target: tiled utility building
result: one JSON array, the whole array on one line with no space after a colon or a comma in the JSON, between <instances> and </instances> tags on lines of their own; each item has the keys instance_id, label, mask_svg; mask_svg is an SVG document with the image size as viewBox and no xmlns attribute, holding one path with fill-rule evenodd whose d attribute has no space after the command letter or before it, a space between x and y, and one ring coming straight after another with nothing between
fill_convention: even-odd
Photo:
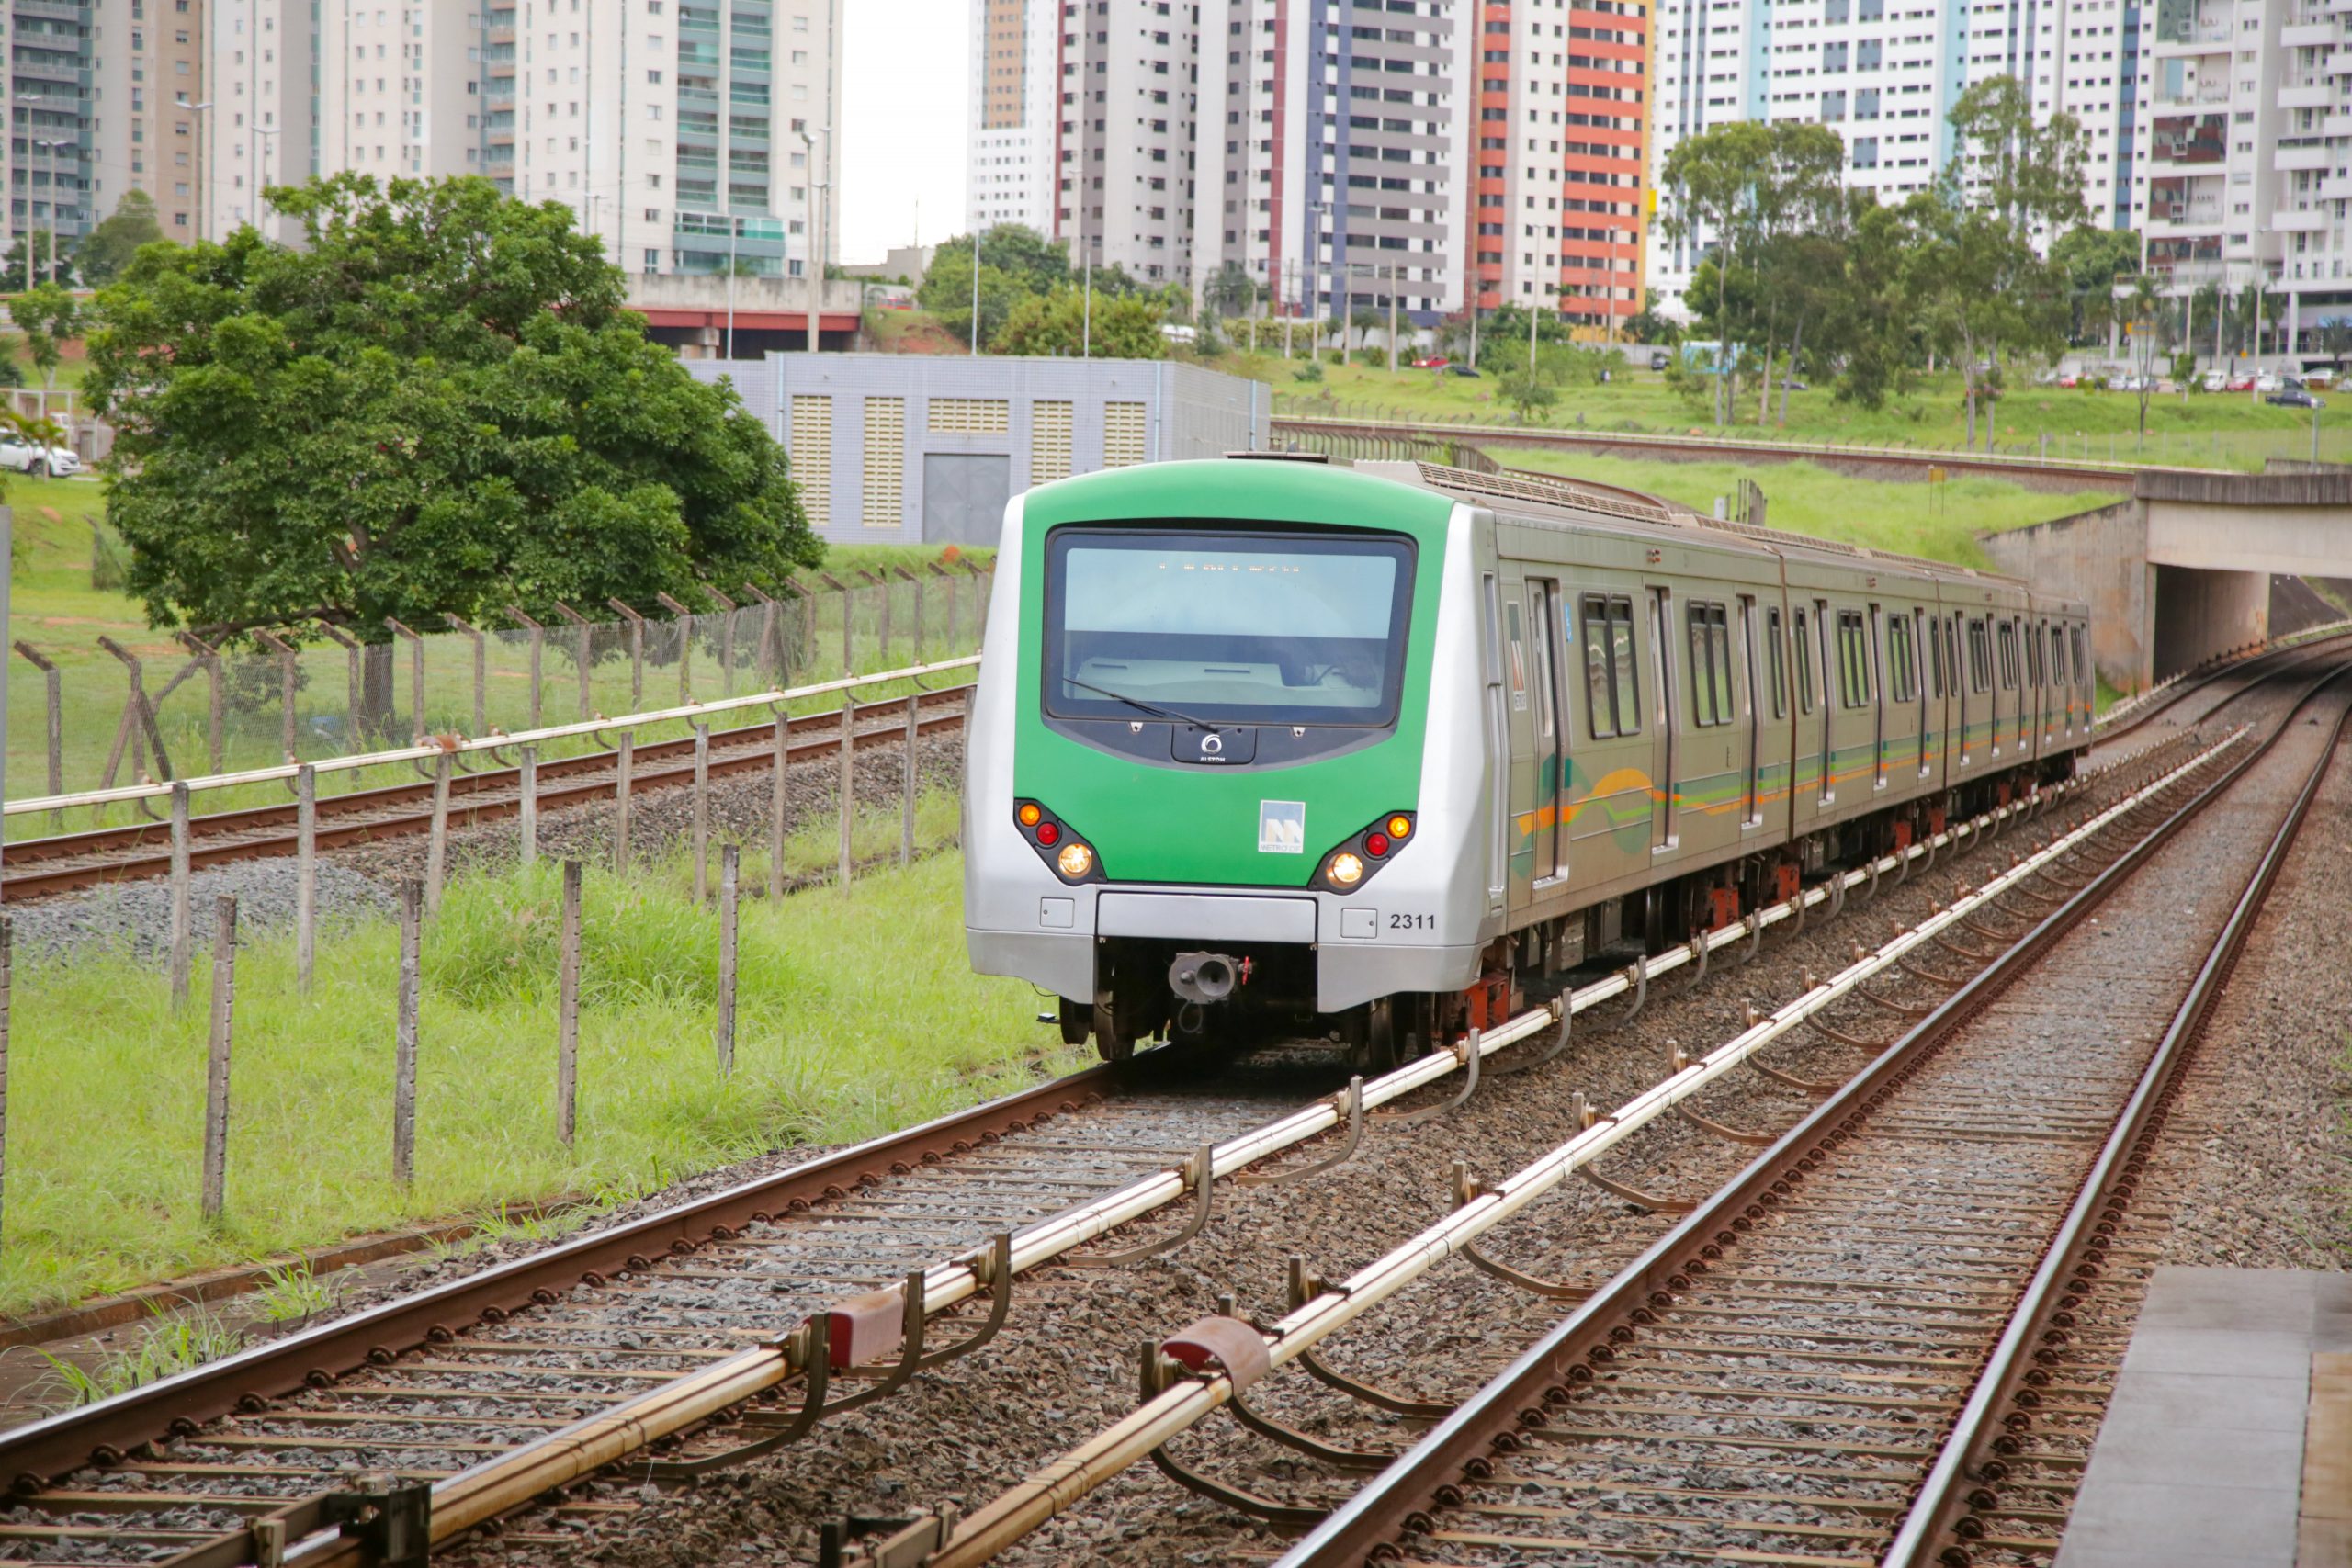
<instances>
[{"instance_id":1,"label":"tiled utility building","mask_svg":"<svg viewBox=\"0 0 2352 1568\"><path fill-rule=\"evenodd\" d=\"M1263 448L1271 409L1268 388L1254 381L1168 361L775 353L759 360L687 362L698 379L731 378L742 398L786 447L811 525L828 541L995 545L1007 500L1036 485L1104 468Z\"/></svg>"}]
</instances>

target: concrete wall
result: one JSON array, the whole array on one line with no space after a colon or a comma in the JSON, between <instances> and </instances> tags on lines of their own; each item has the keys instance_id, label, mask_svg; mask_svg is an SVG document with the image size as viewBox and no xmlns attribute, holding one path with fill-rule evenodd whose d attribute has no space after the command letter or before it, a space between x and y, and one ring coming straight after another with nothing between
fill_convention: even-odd
<instances>
[{"instance_id":1,"label":"concrete wall","mask_svg":"<svg viewBox=\"0 0 2352 1568\"><path fill-rule=\"evenodd\" d=\"M2117 690L2136 691L2152 681L2154 571L2147 563L2146 526L2140 502L2128 501L2028 527L1978 536L1996 569L2041 588L2090 603L2093 661L2098 673Z\"/></svg>"},{"instance_id":2,"label":"concrete wall","mask_svg":"<svg viewBox=\"0 0 2352 1568\"><path fill-rule=\"evenodd\" d=\"M1263 384L1170 361L772 353L763 362L687 362L698 379L731 378L745 402L788 449L812 526L829 541L993 545L1004 500L1042 483L1115 466L1213 457L1267 446L1268 398Z\"/></svg>"},{"instance_id":3,"label":"concrete wall","mask_svg":"<svg viewBox=\"0 0 2352 1568\"><path fill-rule=\"evenodd\" d=\"M2155 582L2154 612L2154 676L2159 680L2218 653L2267 638L2270 579L2264 573L2158 565L2153 569Z\"/></svg>"}]
</instances>

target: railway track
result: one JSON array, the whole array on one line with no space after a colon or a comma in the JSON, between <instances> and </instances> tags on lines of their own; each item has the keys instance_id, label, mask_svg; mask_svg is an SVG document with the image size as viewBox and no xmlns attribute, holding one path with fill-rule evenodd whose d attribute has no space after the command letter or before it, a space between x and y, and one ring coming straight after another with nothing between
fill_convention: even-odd
<instances>
[{"instance_id":1,"label":"railway track","mask_svg":"<svg viewBox=\"0 0 2352 1568\"><path fill-rule=\"evenodd\" d=\"M847 1358L830 1393L815 1380L820 1414L833 1415L972 1337L992 1333L1001 1303L1019 1304L1015 1277L1158 1209L1205 1209L1214 1182L1346 1122L1344 1094L1299 1103L1298 1072L1208 1094L1179 1086L1185 1064L1144 1062L1121 1077L1096 1070L658 1214L248 1352L118 1399L0 1436L0 1466L17 1494L0 1529L0 1558L64 1563L355 1562L389 1551L403 1529L442 1542L650 1445L662 1466L721 1462L791 1422L769 1402L828 1364L838 1335ZM1469 1057L1441 1052L1365 1089L1372 1109L1464 1073ZM1498 1052L1555 1027L1541 1010L1486 1043ZM1633 982L1622 975L1579 994L1582 1006L1622 994ZM1696 958L1679 949L1650 963L1662 975ZM1983 823L1954 830L1952 843L1983 841Z\"/></svg>"},{"instance_id":2,"label":"railway track","mask_svg":"<svg viewBox=\"0 0 2352 1568\"><path fill-rule=\"evenodd\" d=\"M2105 489L2130 491L2135 476L2147 465L2055 460L1987 454L1959 454L1855 446L1733 440L1693 435L1661 435L1503 426L1429 425L1381 420L1280 415L1271 420L1272 435L1386 439L1429 437L1480 443L1500 447L1534 447L1632 456L1668 453L1682 460L1745 463L1801 460L1903 470L1923 477L1933 468L1951 475L1995 477L2065 490Z\"/></svg>"},{"instance_id":3,"label":"railway track","mask_svg":"<svg viewBox=\"0 0 2352 1568\"><path fill-rule=\"evenodd\" d=\"M2195 1038L2310 807L2352 713L2341 665L2312 682L2271 736L2120 860L2044 905L2021 938L1532 1348L1282 1560L1284 1568L1376 1560L1438 1566L1703 1559L1787 1564L2037 1562L2052 1560L2129 1329L2108 1306L2111 1275L2147 1259L2147 1239L2132 1232L2132 1200Z\"/></svg>"},{"instance_id":4,"label":"railway track","mask_svg":"<svg viewBox=\"0 0 2352 1568\"><path fill-rule=\"evenodd\" d=\"M10 842L0 859L0 903L17 903L115 882L168 875L171 868L168 823L148 822ZM423 781L319 797L316 841L321 850L356 846L429 831L433 784ZM297 807L288 804L193 816L189 818L192 867L297 853ZM903 739L906 705L917 701L921 735L961 732L967 690L957 687L860 705L858 716L878 721L857 730L852 744L857 750L897 745ZM537 807L544 812L615 797L618 778L617 752L604 750L537 763ZM522 797L520 768L492 767L452 776L448 817L451 827L468 827L517 816ZM774 726L762 724L713 732L708 773L714 776L764 772L775 766ZM690 738L639 745L632 752L631 792L691 785L694 742ZM789 764L820 761L838 755L840 717L836 713L793 724L787 748Z\"/></svg>"},{"instance_id":5,"label":"railway track","mask_svg":"<svg viewBox=\"0 0 2352 1568\"><path fill-rule=\"evenodd\" d=\"M2308 662L2313 658L2352 648L2352 633L2339 633L2223 662L2178 682L2170 692L2110 728L2102 726L2094 745L2104 748L2167 715L2176 725L2193 726L2210 717L2234 696L2277 672ZM2220 699L2196 709L2194 717L2181 717L2188 700L2224 682L2236 682L2224 687Z\"/></svg>"}]
</instances>

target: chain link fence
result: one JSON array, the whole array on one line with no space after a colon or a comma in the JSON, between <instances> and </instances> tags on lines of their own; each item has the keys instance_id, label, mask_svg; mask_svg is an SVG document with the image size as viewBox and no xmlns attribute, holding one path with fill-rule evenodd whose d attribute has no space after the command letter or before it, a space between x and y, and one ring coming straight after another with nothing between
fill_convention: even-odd
<instances>
[{"instance_id":1,"label":"chain link fence","mask_svg":"<svg viewBox=\"0 0 2352 1568\"><path fill-rule=\"evenodd\" d=\"M281 626L217 649L192 638L17 640L7 655L6 796L16 800L349 756L439 736L478 737L673 708L967 655L978 649L991 572L960 563L821 575L773 596L750 590L698 614L671 601L646 611L614 603L594 615L575 606L538 618L514 608L492 625L389 626L368 640L324 624ZM8 818L8 837L18 838L132 820L136 806L116 806L59 820L48 812ZM207 792L209 810L284 801L280 784ZM582 736L542 748L548 757L595 748ZM794 703L795 715L839 705L821 695ZM344 789L364 787L356 772L322 776ZM888 687L860 693L861 702L893 694Z\"/></svg>"}]
</instances>

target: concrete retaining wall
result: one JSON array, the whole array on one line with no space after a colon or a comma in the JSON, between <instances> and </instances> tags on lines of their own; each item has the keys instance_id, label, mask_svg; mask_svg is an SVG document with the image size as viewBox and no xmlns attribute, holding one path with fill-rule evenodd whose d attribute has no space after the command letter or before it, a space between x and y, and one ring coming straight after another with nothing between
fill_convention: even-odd
<instances>
[{"instance_id":1,"label":"concrete retaining wall","mask_svg":"<svg viewBox=\"0 0 2352 1568\"><path fill-rule=\"evenodd\" d=\"M2154 592L2154 571L2147 564L2147 524L2140 502L2126 501L2050 522L1978 537L1996 569L2046 590L2089 602L2094 666L2109 685L2123 691L2140 690L2153 679L2154 651L2149 635Z\"/></svg>"}]
</instances>

